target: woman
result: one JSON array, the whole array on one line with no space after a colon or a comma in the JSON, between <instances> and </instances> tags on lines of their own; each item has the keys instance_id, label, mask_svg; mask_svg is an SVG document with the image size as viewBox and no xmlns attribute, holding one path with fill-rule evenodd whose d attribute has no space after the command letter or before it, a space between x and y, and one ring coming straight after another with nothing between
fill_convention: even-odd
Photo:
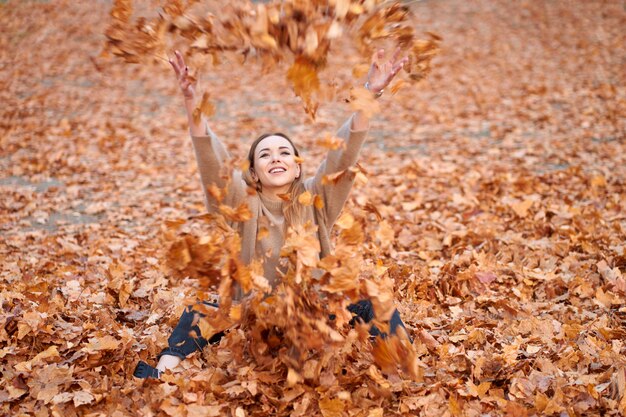
<instances>
[{"instance_id":1,"label":"woman","mask_svg":"<svg viewBox=\"0 0 626 417\"><path fill-rule=\"evenodd\" d=\"M286 229L291 225L303 224L309 221L316 225L320 246L320 258L331 253L330 232L346 200L354 180L354 174L348 169L356 163L369 126L368 116L358 110L340 129L337 135L345 141L345 147L330 151L314 177L305 180L302 175L298 149L288 137L280 133L262 135L252 143L248 156L249 168L246 173L235 169L228 180L224 178L223 171L230 158L226 149L210 129L204 119L195 122L193 115L196 104L196 94L182 55L177 50L174 57L170 62L175 72L183 95L199 170L205 193L207 210L215 211L220 203L235 207L246 203L253 217L249 220L238 224L242 244L241 257L246 264L255 259L263 259L264 275L274 287L280 276L279 253L284 241ZM140 378L158 378L160 372L175 367L189 354L219 340L223 333L193 338L188 334L193 330L200 335L200 330L195 323L199 313L187 307L169 340L169 346L161 354L156 368L140 361L133 375ZM365 87L378 98L384 89L407 62L409 58L398 59L399 49L390 61L380 64L384 58L384 50L380 50L374 55ZM323 207L319 209L312 205L306 206L299 204L296 197L286 203L280 196L286 194L297 196L304 191L308 191L323 198ZM365 300L348 307L354 315L353 320L371 321L374 317L371 302ZM207 191L208 186L216 186L226 190L223 200L218 203ZM390 332L394 334L398 326L405 327L396 310L390 321ZM322 182L323 176L343 172L334 182L327 183ZM262 227L268 231L263 239L257 240L258 230ZM381 333L373 326L370 331L374 336ZM204 303L215 308L216 304ZM250 187L257 191L249 193Z\"/></svg>"}]
</instances>

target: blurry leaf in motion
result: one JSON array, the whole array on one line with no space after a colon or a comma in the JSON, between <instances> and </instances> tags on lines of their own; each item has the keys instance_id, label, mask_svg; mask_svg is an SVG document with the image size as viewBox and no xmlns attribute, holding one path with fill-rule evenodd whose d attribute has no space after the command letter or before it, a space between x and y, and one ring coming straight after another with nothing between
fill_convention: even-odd
<instances>
[{"instance_id":1,"label":"blurry leaf in motion","mask_svg":"<svg viewBox=\"0 0 626 417\"><path fill-rule=\"evenodd\" d=\"M201 101L193 111L193 118L195 124L200 124L201 119L202 115L208 118L215 114L215 108L214 104L209 101L210 94L208 92L204 92Z\"/></svg>"}]
</instances>

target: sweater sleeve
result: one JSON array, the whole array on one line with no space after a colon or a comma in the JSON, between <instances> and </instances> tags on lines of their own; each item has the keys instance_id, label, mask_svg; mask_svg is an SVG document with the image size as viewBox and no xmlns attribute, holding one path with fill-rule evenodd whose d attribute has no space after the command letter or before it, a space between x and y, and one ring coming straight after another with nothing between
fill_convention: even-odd
<instances>
[{"instance_id":1,"label":"sweater sleeve","mask_svg":"<svg viewBox=\"0 0 626 417\"><path fill-rule=\"evenodd\" d=\"M237 169L232 169L231 163L231 156L223 144L207 125L205 136L192 136L192 140L203 190L205 195L205 203L208 211L212 212L216 211L219 204L225 204L232 207L236 207L245 201L247 185L243 179L241 171ZM221 203L218 203L215 199L208 191L208 186L214 185L221 189L225 194ZM226 171L230 168L231 172Z\"/></svg>"},{"instance_id":2,"label":"sweater sleeve","mask_svg":"<svg viewBox=\"0 0 626 417\"><path fill-rule=\"evenodd\" d=\"M351 129L353 116L351 116L335 135L344 140L345 146L338 149L329 151L325 159L319 167L315 176L310 180L309 187L313 193L321 196L324 202L323 209L328 229L333 226L344 205L354 181L355 173L350 170L356 163L367 134L367 130L355 131Z\"/></svg>"}]
</instances>

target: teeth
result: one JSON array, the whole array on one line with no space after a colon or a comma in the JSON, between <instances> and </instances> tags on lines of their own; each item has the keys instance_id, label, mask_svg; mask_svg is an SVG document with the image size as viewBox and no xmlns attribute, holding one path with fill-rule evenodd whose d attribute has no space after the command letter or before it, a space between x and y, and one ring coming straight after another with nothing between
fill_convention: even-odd
<instances>
[{"instance_id":1,"label":"teeth","mask_svg":"<svg viewBox=\"0 0 626 417\"><path fill-rule=\"evenodd\" d=\"M285 169L283 168L274 168L270 170L270 173L283 172L285 172Z\"/></svg>"}]
</instances>

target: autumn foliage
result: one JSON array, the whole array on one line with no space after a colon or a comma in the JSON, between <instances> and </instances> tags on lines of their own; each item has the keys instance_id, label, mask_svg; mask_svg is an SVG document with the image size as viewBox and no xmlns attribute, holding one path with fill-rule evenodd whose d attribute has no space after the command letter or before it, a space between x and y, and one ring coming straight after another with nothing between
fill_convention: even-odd
<instances>
[{"instance_id":1,"label":"autumn foliage","mask_svg":"<svg viewBox=\"0 0 626 417\"><path fill-rule=\"evenodd\" d=\"M622 415L626 413L626 243L624 36L626 13L618 2L549 2L467 1L405 2L292 0L275 3L146 0L112 2L0 2L0 100L0 376L0 415L204 415L441 416ZM363 152L350 200L335 227L335 253L317 264L312 227L303 225L292 230L281 253L291 266L282 284L269 298L259 264L244 265L238 260L239 242L227 221L246 219L246 207L220 207L219 213L206 215L179 93L165 59L175 47L184 52L204 94L199 108L234 155L243 157L250 142L262 132L285 131L303 148L305 172L311 174L327 150L343 145L331 134L352 108L375 112L368 144ZM220 297L220 311L199 323L203 331L231 329L221 343L193 356L161 381L138 381L130 375L139 358L153 362L186 304ZM361 88L372 50L397 46L412 57L410 66L377 102ZM372 343L365 325L349 326L345 305L363 297L373 300L379 328L396 305L407 325L409 334ZM243 304L229 302L233 283L256 290ZM303 204L321 204L319 197L305 193L295 197Z\"/></svg>"},{"instance_id":2,"label":"autumn foliage","mask_svg":"<svg viewBox=\"0 0 626 417\"><path fill-rule=\"evenodd\" d=\"M403 50L411 59L405 68L410 80L419 81L429 72L431 59L437 53L440 36L427 31L428 39L418 39L411 23L410 9L398 2L386 2L379 0L353 1L349 0L321 1L279 1L255 4L245 0L231 1L217 10L207 12L198 6L215 6L215 2L185 1L180 0L165 2L161 13L153 19L143 17L133 18L133 2L129 0L116 0L110 13L113 20L106 31L107 50L129 62L143 62L148 57L164 57L173 34L189 42L191 53L210 55L213 63L219 63L227 53L244 63L249 59L260 62L264 73L274 70L278 63L288 60L287 78L295 94L302 99L307 113L315 117L320 100L327 100L336 93L332 86L322 87L317 72L326 66L332 43L347 32L362 56L368 57L385 41ZM368 64L355 65L354 72L367 72ZM368 101L356 104L363 108L370 107L374 104Z\"/></svg>"}]
</instances>

